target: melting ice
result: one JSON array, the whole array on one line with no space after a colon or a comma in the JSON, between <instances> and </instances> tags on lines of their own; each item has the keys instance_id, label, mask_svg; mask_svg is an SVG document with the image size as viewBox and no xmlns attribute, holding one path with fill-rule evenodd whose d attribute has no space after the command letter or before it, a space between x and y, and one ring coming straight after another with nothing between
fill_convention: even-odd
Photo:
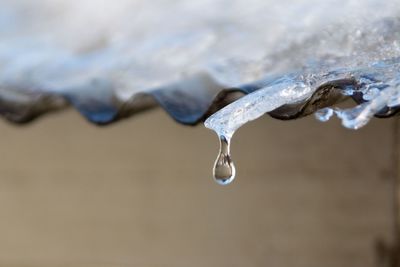
<instances>
[{"instance_id":1,"label":"melting ice","mask_svg":"<svg viewBox=\"0 0 400 267\"><path fill-rule=\"evenodd\" d=\"M364 66L356 66L336 69L333 67L327 72L311 69L296 75L287 75L276 79L265 87L243 97L210 116L205 122L205 126L215 131L220 140L228 140L226 150L221 149L214 167L214 176L216 180L219 175L216 171L222 158L227 157L231 159L229 146L231 138L237 129L248 122L254 120L267 113L285 105L290 105L307 102L320 87L327 82L342 79L346 77L357 82L352 82L340 89L343 95L349 97L360 93L364 102L352 108L346 109L327 107L316 111L314 116L321 121L328 121L334 114L341 119L344 126L351 129L357 129L367 124L374 115L386 108L394 107L400 105L400 58L395 58L390 60L385 60Z\"/></svg>"},{"instance_id":2,"label":"melting ice","mask_svg":"<svg viewBox=\"0 0 400 267\"><path fill-rule=\"evenodd\" d=\"M184 79L199 72L205 72L224 88L239 88L243 85L264 79L268 80L261 89L242 98L211 116L206 122L206 126L216 131L221 141L221 150L213 174L220 183L225 184L233 180L235 173L229 147L230 141L235 131L242 125L284 105L300 103L309 100L322 83L349 77L356 81L356 86L351 85L343 90L344 97L362 96L361 104L351 109L342 110L335 108L322 109L315 115L324 122L334 115L338 116L346 127L357 129L365 125L372 116L386 107L400 105L399 95L400 19L400 5L398 0L326 0L197 0L185 1L153 0L122 0L118 1L98 0L69 1L65 0L2 0L0 4L0 97L7 98L18 96L18 88L35 92L67 92L96 85L113 90L108 99L117 99L122 103L131 99L136 93Z\"/></svg>"},{"instance_id":3,"label":"melting ice","mask_svg":"<svg viewBox=\"0 0 400 267\"><path fill-rule=\"evenodd\" d=\"M137 92L174 82L198 72L206 72L221 84L231 87L261 79L268 74L286 73L291 69L300 68L312 61L317 65L322 60L333 60L337 57L348 56L375 58L376 54L372 52L379 43L391 44L382 53L389 57L396 53L394 47L398 47L399 23L396 16L400 13L400 6L397 0L386 0L384 4L379 0L353 1L345 0L329 0L325 1L309 0L209 0L174 1L162 0L123 0L111 2L107 0L83 0L79 1L57 0L2 0L0 4L0 86L33 84L31 90L63 91L100 81L110 84L115 91L115 97L122 100L128 100Z\"/></svg>"}]
</instances>

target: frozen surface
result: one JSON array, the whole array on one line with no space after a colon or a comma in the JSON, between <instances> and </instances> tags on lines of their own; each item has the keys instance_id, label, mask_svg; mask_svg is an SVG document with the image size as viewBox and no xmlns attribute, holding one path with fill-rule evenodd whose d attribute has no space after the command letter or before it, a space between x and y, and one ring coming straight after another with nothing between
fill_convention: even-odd
<instances>
[{"instance_id":1,"label":"frozen surface","mask_svg":"<svg viewBox=\"0 0 400 267\"><path fill-rule=\"evenodd\" d=\"M332 83L330 90L339 90L344 97L353 97L360 103L354 107L343 110L339 108L328 107L317 110L318 106L314 107L316 117L321 121L328 121L334 113L341 119L344 126L353 129L357 129L365 125L374 115L399 105L400 101L400 62L398 58L374 62L366 66L357 66L331 70L327 72L313 69L304 71L296 75L288 75L274 79L272 83L267 83L260 89L247 95L222 109L209 117L205 123L206 127L212 129L220 136L231 138L235 131L245 123L285 105L293 105L310 102L313 95L318 93L327 84ZM341 88L335 88L335 81L341 81ZM322 91L321 102L324 101ZM329 89L324 93L328 95ZM338 98L337 102L344 98Z\"/></svg>"},{"instance_id":2,"label":"frozen surface","mask_svg":"<svg viewBox=\"0 0 400 267\"><path fill-rule=\"evenodd\" d=\"M285 104L299 102L311 96L313 92L312 88L309 82L297 77L286 76L276 80L273 83L242 98L227 106L207 119L204 126L215 130L220 135L230 139L235 131L241 126L247 122L255 119L266 113L275 109Z\"/></svg>"},{"instance_id":3,"label":"frozen surface","mask_svg":"<svg viewBox=\"0 0 400 267\"><path fill-rule=\"evenodd\" d=\"M397 17L400 10L399 0L382 1L378 0L355 1L283 0L278 2L270 0L200 0L186 1L153 0L121 0L117 1L97 0L68 1L64 0L0 0L0 113L10 120L23 122L48 111L63 108L69 104L73 105L87 118L96 123L107 123L133 114L157 102L178 121L191 124L203 119L225 103L221 102L210 109L216 96L224 89L235 88L245 93L251 93L263 87L261 92L236 103L236 122L224 123L231 131L247 121L253 119L284 104L306 100L315 90L320 78L325 80L336 79L334 74L326 78L326 73L337 72L342 76L361 67L370 70L371 63L397 59L399 55L400 22ZM381 94L375 90L365 88L364 99L371 102ZM216 118L222 115L216 115L212 128L219 127ZM259 87L259 81L268 81L268 85ZM224 111L225 116L234 116Z\"/></svg>"},{"instance_id":4,"label":"frozen surface","mask_svg":"<svg viewBox=\"0 0 400 267\"><path fill-rule=\"evenodd\" d=\"M400 62L397 57L389 60L383 60L366 65L350 66L339 69L335 66L326 66L327 68L317 68L311 67L295 74L281 76L259 84L261 89L247 95L228 105L212 115L205 122L205 126L215 131L220 139L220 150L213 169L214 177L218 182L222 179L224 185L230 183L235 177L235 170L229 148L231 139L236 130L246 123L268 113L273 116L278 116L286 113L290 110L296 110L297 114L291 114L293 118L307 115L314 112L319 121L328 121L334 114L341 119L344 126L351 129L357 129L367 124L372 117L376 115L383 116L394 115L399 109L392 109L400 104ZM351 97L358 103L354 108L345 109L326 107L345 99L347 97Z\"/></svg>"}]
</instances>

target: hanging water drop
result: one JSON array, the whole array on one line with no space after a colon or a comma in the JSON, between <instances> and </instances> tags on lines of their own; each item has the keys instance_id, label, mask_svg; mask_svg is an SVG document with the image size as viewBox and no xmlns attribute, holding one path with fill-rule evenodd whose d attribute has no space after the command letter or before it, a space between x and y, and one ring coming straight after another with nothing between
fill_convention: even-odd
<instances>
[{"instance_id":1,"label":"hanging water drop","mask_svg":"<svg viewBox=\"0 0 400 267\"><path fill-rule=\"evenodd\" d=\"M220 136L220 149L219 154L216 160L214 165L213 172L214 178L216 182L222 185L226 185L231 183L234 180L236 171L232 160L230 154L230 138L228 138L224 136Z\"/></svg>"}]
</instances>

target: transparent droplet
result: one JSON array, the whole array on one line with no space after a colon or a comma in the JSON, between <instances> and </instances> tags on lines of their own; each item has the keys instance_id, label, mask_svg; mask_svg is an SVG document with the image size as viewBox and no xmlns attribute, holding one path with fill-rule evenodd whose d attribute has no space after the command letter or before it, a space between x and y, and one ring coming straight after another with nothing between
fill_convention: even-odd
<instances>
[{"instance_id":1,"label":"transparent droplet","mask_svg":"<svg viewBox=\"0 0 400 267\"><path fill-rule=\"evenodd\" d=\"M213 170L214 179L218 184L225 185L229 184L234 180L236 171L232 160L230 154L230 139L225 137L226 136L220 136L220 149L219 154L215 162Z\"/></svg>"}]
</instances>

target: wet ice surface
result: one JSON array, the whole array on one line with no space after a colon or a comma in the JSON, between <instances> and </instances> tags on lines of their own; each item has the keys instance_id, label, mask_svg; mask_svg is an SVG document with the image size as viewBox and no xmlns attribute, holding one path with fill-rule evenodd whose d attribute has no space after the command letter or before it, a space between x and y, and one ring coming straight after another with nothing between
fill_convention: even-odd
<instances>
[{"instance_id":1,"label":"wet ice surface","mask_svg":"<svg viewBox=\"0 0 400 267\"><path fill-rule=\"evenodd\" d=\"M299 77L294 77L289 75L278 79L265 87L245 96L224 108L211 116L206 120L205 125L208 128L215 130L219 136L224 136L230 139L235 131L241 126L249 121L256 119L266 113L286 104L299 102L311 96L313 92L310 82L305 81Z\"/></svg>"},{"instance_id":2,"label":"wet ice surface","mask_svg":"<svg viewBox=\"0 0 400 267\"><path fill-rule=\"evenodd\" d=\"M331 91L338 90L345 97L353 97L358 103L353 108L343 109L332 107L323 108L318 110L319 106L313 102L314 106L310 105L317 119L324 122L329 120L334 114L342 120L343 126L352 129L357 129L367 124L372 117L377 114L383 114L400 103L400 62L398 58L373 62L365 66L360 65L337 69L331 66L327 67L328 71L311 69L306 69L298 74L287 75L273 79L273 82L266 82L262 88L239 99L210 116L205 122L205 126L215 131L219 138L222 146L222 140L227 140L227 148L223 152L221 148L214 167L214 178L218 177L216 170L221 158L231 158L229 146L233 135L238 128L250 121L254 120L267 113L275 110L280 107L312 102L313 96L321 92L320 103L324 104L323 93L327 94ZM320 100L316 96L314 99ZM230 159L229 163L233 165Z\"/></svg>"},{"instance_id":3,"label":"wet ice surface","mask_svg":"<svg viewBox=\"0 0 400 267\"><path fill-rule=\"evenodd\" d=\"M365 125L374 114L383 117L393 115L399 107L400 5L399 0L367 0L363 1L349 0L283 0L278 2L270 0L180 0L130 1L84 0L78 1L56 0L0 0L0 114L14 122L26 122L43 113L73 105L81 114L94 123L105 124L130 116L157 103L179 122L187 124L196 124L229 102L229 91L236 90L248 95L219 110L206 121L206 126L216 131L221 141L221 152L214 169L214 176L223 184L233 180L235 172L229 152L229 144L234 132L242 125L267 113L276 118L291 119L315 113L318 119L325 121L336 114L347 128L357 129ZM356 100L355 108L342 110L331 106L347 97Z\"/></svg>"},{"instance_id":4,"label":"wet ice surface","mask_svg":"<svg viewBox=\"0 0 400 267\"><path fill-rule=\"evenodd\" d=\"M91 122L102 124L113 122L158 104L180 123L196 124L217 110L204 124L218 133L221 145L214 169L214 178L221 184L228 184L234 179L235 169L230 153L229 145L234 132L244 124L267 113L276 118L292 119L315 113L318 120L327 121L334 115L341 119L345 127L357 129L363 126L375 115L383 117L395 114L400 104L399 86L400 42L400 5L398 0L367 0L363 1L349 0L283 0L278 2L270 0L177 0L133 1L83 0L79 1L57 0L0 0L0 114L11 121L23 123L31 120L44 113L72 105ZM347 98L353 98L356 104L353 108L341 110L333 105ZM232 101L229 94L233 89L248 94L220 110L222 106Z\"/></svg>"},{"instance_id":5,"label":"wet ice surface","mask_svg":"<svg viewBox=\"0 0 400 267\"><path fill-rule=\"evenodd\" d=\"M242 1L238 0L152 1L139 1L123 0L114 3L104 0L85 0L79 1L55 0L1 0L0 5L0 99L7 102L7 108L2 108L2 114L12 120L20 119L29 113L30 103L46 104L38 95L51 95L56 101L48 109L63 107L68 103L74 105L88 119L97 123L108 123L122 116L132 115L139 109L138 104L145 101L142 92L148 93L178 121L189 124L198 122L208 109L216 95L224 88L237 88L246 93L251 93L242 86L275 75L281 77L304 68L308 69L307 75L320 75L322 66L329 65L331 69L350 68L359 65L397 57L399 53L399 4L397 0L385 1L384 6L379 0L357 1L336 1L296 0L270 1L258 0ZM196 82L198 89L194 90L191 79L200 73L213 83ZM181 83L189 80L185 86L169 93L161 93L164 89ZM22 98L27 112L10 115L19 111L18 106ZM372 91L364 97L374 97Z\"/></svg>"},{"instance_id":6,"label":"wet ice surface","mask_svg":"<svg viewBox=\"0 0 400 267\"><path fill-rule=\"evenodd\" d=\"M338 108L327 108L321 109L316 112L316 117L322 121L327 121L334 114L341 118L345 127L357 129L363 126L376 114L385 108L398 106L400 101L400 61L398 57L390 60L384 60L377 62L373 62L366 66L356 66L337 69L332 68L328 71L316 70L312 68L304 71L299 74L286 75L279 78L275 78L272 83L267 83L260 89L243 97L212 115L205 122L205 126L213 130L220 136L225 136L231 138L236 130L244 124L255 119L284 105L293 105L299 103L305 102L325 84L337 80L343 81L339 89L343 95L349 97L361 94L361 103L353 108L342 110Z\"/></svg>"},{"instance_id":7,"label":"wet ice surface","mask_svg":"<svg viewBox=\"0 0 400 267\"><path fill-rule=\"evenodd\" d=\"M316 118L322 121L326 121L334 114L342 120L343 127L344 126L351 129L358 129L366 125L372 117L384 109L394 107L399 105L400 97L400 80L397 72L397 76L392 79L389 79L384 82L371 82L370 84L364 85L364 90L360 90L365 103L360 104L353 108L346 109L334 108L325 108L316 112ZM354 91L355 94L358 91Z\"/></svg>"}]
</instances>

